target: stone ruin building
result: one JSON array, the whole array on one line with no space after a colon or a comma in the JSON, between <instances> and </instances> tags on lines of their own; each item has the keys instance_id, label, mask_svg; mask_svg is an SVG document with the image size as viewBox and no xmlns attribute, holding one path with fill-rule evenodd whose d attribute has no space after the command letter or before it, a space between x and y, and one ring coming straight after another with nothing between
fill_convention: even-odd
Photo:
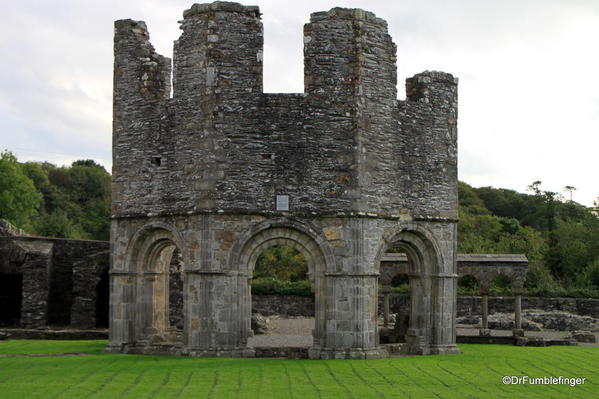
<instances>
[{"instance_id":1,"label":"stone ruin building","mask_svg":"<svg viewBox=\"0 0 599 399\"><path fill-rule=\"evenodd\" d=\"M109 259L109 243L104 241L65 239L27 236L25 232L15 228L4 220L0 219L0 328L40 329L49 326L84 329L108 327Z\"/></svg>"},{"instance_id":2,"label":"stone ruin building","mask_svg":"<svg viewBox=\"0 0 599 399\"><path fill-rule=\"evenodd\" d=\"M377 302L381 259L389 248L400 248L408 259L411 296L409 324L406 335L407 354L457 354L455 324L457 272L456 258L457 190L457 79L448 73L424 72L406 80L406 101L397 100L396 48L387 31L387 22L364 10L338 8L312 14L304 29L304 94L265 94L262 88L263 30L258 7L220 2L194 5L184 13L181 37L175 42L171 84L171 60L154 52L144 21L116 20L114 44L113 213L111 232L110 340L107 351L123 353L173 353L194 356L253 356L253 350L246 345L250 332L252 272L258 255L269 246L290 245L307 259L310 283L315 296L315 323L310 358L375 358L387 355L379 345ZM183 328L180 339L169 321L169 265L173 251L180 251L183 262Z\"/></svg>"}]
</instances>

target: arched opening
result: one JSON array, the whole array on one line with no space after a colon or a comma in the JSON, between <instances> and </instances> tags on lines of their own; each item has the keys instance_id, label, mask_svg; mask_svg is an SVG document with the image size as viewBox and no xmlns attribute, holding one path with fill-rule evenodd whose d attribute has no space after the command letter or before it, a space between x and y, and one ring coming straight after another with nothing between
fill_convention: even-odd
<instances>
[{"instance_id":1,"label":"arched opening","mask_svg":"<svg viewBox=\"0 0 599 399\"><path fill-rule=\"evenodd\" d=\"M471 275L463 275L458 278L458 295L464 295L475 296L480 294L480 285L478 280L475 276Z\"/></svg>"},{"instance_id":2,"label":"arched opening","mask_svg":"<svg viewBox=\"0 0 599 399\"><path fill-rule=\"evenodd\" d=\"M316 242L318 236L308 228L301 226L289 227L285 224L271 222L259 225L247 233L245 239L239 241L238 245L233 250L232 262L242 272L239 282L238 292L242 294L238 296L240 332L240 345L245 346L253 343L247 341L251 334L250 328L252 308L251 283L255 273L258 259L263 252L272 247L288 246L299 252L304 259L308 269L306 275L309 282L310 289L314 294L314 318L312 336L312 349L316 354L325 343L326 336L325 329L326 290L325 283L325 271L328 263L334 262L332 255L327 248ZM295 273L299 278L304 272ZM309 337L303 342L309 342Z\"/></svg>"},{"instance_id":3,"label":"arched opening","mask_svg":"<svg viewBox=\"0 0 599 399\"><path fill-rule=\"evenodd\" d=\"M182 258L180 249L176 243L172 233L168 230L159 228L144 232L138 239L133 251L132 260L138 272L136 300L136 342L141 345L173 345L178 346L182 345L183 308L182 281L181 274L184 263Z\"/></svg>"},{"instance_id":4,"label":"arched opening","mask_svg":"<svg viewBox=\"0 0 599 399\"><path fill-rule=\"evenodd\" d=\"M410 284L410 278L407 272L407 259L404 254L397 252L392 252L396 262L390 263L381 262L381 277L379 280L379 313L378 322L380 343L402 343L406 342L405 336L409 327L411 291Z\"/></svg>"},{"instance_id":5,"label":"arched opening","mask_svg":"<svg viewBox=\"0 0 599 399\"><path fill-rule=\"evenodd\" d=\"M96 327L101 328L107 328L109 324L109 295L110 297L109 288L109 273L108 268L102 270L99 281L96 286L96 304L95 315Z\"/></svg>"},{"instance_id":6,"label":"arched opening","mask_svg":"<svg viewBox=\"0 0 599 399\"><path fill-rule=\"evenodd\" d=\"M313 342L312 332L314 328L314 296L308 276L308 262L302 253L297 249L289 245L274 245L263 250L256 261L251 281L252 305L252 313L251 328L254 335L249 341L249 345L254 347L263 346L311 346Z\"/></svg>"},{"instance_id":7,"label":"arched opening","mask_svg":"<svg viewBox=\"0 0 599 399\"><path fill-rule=\"evenodd\" d=\"M168 293L169 317L169 323L170 327L180 333L183 329L184 316L183 315L183 280L182 276L183 266L183 257L181 251L177 248L174 249L169 267L169 289Z\"/></svg>"},{"instance_id":8,"label":"arched opening","mask_svg":"<svg viewBox=\"0 0 599 399\"><path fill-rule=\"evenodd\" d=\"M490 292L492 296L510 296L512 293L512 282L510 278L503 274L499 274L490 282Z\"/></svg>"},{"instance_id":9,"label":"arched opening","mask_svg":"<svg viewBox=\"0 0 599 399\"><path fill-rule=\"evenodd\" d=\"M21 273L0 273L0 327L15 327L20 325L21 314L22 294L23 286Z\"/></svg>"},{"instance_id":10,"label":"arched opening","mask_svg":"<svg viewBox=\"0 0 599 399\"><path fill-rule=\"evenodd\" d=\"M380 342L384 342L383 334L389 336L389 342L405 342L400 349L401 353L412 354L427 354L441 346L437 343L456 325L447 323L448 318L443 309L438 307L444 304L435 297L439 289L437 285L446 283L435 276L439 273L439 265L438 252L433 245L431 240L417 230L403 230L386 236L378 252L377 261L379 262L380 284L383 296L389 291L393 291L393 281L406 293L403 307L396 297L391 307L396 315L397 332L394 328L381 329ZM386 269L386 263L392 266L393 273ZM383 297L383 307L385 302Z\"/></svg>"}]
</instances>

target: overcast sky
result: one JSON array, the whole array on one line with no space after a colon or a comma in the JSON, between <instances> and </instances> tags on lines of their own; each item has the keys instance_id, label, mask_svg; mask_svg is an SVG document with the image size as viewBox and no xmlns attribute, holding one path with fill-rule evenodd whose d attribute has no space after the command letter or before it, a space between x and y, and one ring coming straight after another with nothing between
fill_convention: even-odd
<instances>
[{"instance_id":1,"label":"overcast sky","mask_svg":"<svg viewBox=\"0 0 599 399\"><path fill-rule=\"evenodd\" d=\"M398 47L399 98L405 98L403 85L406 77L425 70L441 70L459 76L459 179L473 185L511 188L523 192L532 181L542 180L542 188L562 193L565 185L575 186L574 200L589 206L599 196L598 159L599 143L599 0L431 1L376 0L362 1L258 1L243 4L260 6L265 30L264 85L266 92L303 92L302 28L311 12L327 10L335 6L365 9L388 21L391 36ZM147 21L152 43L160 54L172 57L172 42L179 36L178 21L193 2L174 0L106 0L102 1L68 0L0 0L2 15L0 30L0 148L12 151L21 160L46 160L58 164L68 164L77 159L94 159L111 169L112 63L113 20L129 18Z\"/></svg>"}]
</instances>

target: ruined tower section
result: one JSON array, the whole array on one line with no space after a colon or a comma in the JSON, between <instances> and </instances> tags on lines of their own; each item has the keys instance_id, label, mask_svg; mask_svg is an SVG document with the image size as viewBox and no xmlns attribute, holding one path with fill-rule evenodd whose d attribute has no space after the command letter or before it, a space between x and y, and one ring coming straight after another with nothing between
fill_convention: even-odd
<instances>
[{"instance_id":1,"label":"ruined tower section","mask_svg":"<svg viewBox=\"0 0 599 399\"><path fill-rule=\"evenodd\" d=\"M251 167L254 162L235 154L241 149L232 143L237 140L249 140L248 133L257 131L256 108L258 96L262 93L263 30L258 7L231 3L217 2L210 4L196 4L184 12L184 18L181 22L182 36L175 42L174 57L174 103L176 111L173 117L173 128L178 134L178 148L188 148L187 153L180 153L179 163L176 167L180 180L187 183L183 190L189 191L190 200L186 207L192 210L207 210L239 208L234 198L245 197L235 194L245 188L240 180L251 181L245 175L239 180L235 179L235 174L243 173L244 166ZM224 180L236 180L228 187Z\"/></svg>"},{"instance_id":2,"label":"ruined tower section","mask_svg":"<svg viewBox=\"0 0 599 399\"><path fill-rule=\"evenodd\" d=\"M347 238L347 245L335 249L338 256L337 272L328 275L326 280L327 316L336 323L327 323L326 338L322 347L312 351L314 357L335 357L346 351L349 357L377 357L378 333L376 318L371 317L377 307L377 271L374 266L374 255L376 251L366 238L380 228L377 224L378 204L392 193L388 189L393 183L396 171L393 167L393 142L396 135L393 113L396 95L395 47L388 34L386 22L363 10L335 8L327 12L312 13L310 23L304 26L305 91L321 143L329 136L336 137L331 152L348 163L347 172L340 171L336 184L345 186L344 195L350 201L348 206L342 206L340 201L336 203L337 212L341 211L346 218L340 220L340 235ZM321 214L327 211L319 208ZM368 214L375 218L364 217Z\"/></svg>"},{"instance_id":3,"label":"ruined tower section","mask_svg":"<svg viewBox=\"0 0 599 399\"><path fill-rule=\"evenodd\" d=\"M405 194L400 209L401 218L415 222L430 234L429 240L436 252L434 266L420 276L415 276L414 280L425 283L424 297L430 306L424 316L430 317L430 328L412 330L430 343L428 353L455 353L455 326L457 279L457 222L458 218L457 183L457 79L447 73L426 71L406 80L406 101L398 103L399 141L397 156L399 173L397 190Z\"/></svg>"},{"instance_id":4,"label":"ruined tower section","mask_svg":"<svg viewBox=\"0 0 599 399\"><path fill-rule=\"evenodd\" d=\"M170 59L157 54L149 41L149 36L145 23L127 19L115 21L114 54L113 142L113 214L119 214L128 211L134 213L139 211L139 202L134 202L133 198L144 198L146 205L152 197L152 192L159 190L165 170L163 151L160 147L164 140L166 104L171 92L171 72ZM153 172L159 171L158 176Z\"/></svg>"},{"instance_id":5,"label":"ruined tower section","mask_svg":"<svg viewBox=\"0 0 599 399\"><path fill-rule=\"evenodd\" d=\"M304 27L304 37L305 89L311 106L327 115L326 130L342 129L347 132L344 141L351 149L351 172L348 178L353 201L351 210L355 212L375 212L380 210L391 192L395 192L393 184L397 176L397 169L394 165L393 147L397 142L397 127L393 115L396 96L396 48L387 31L387 23L373 14L359 9L335 8L327 12L320 12L311 14L311 22ZM340 125L338 121L345 116L349 118L349 127Z\"/></svg>"},{"instance_id":6,"label":"ruined tower section","mask_svg":"<svg viewBox=\"0 0 599 399\"><path fill-rule=\"evenodd\" d=\"M400 142L399 167L402 172L399 189L407 193L405 205L415 217L457 219L457 87L458 79L447 73L426 71L406 80L406 101L399 103Z\"/></svg>"}]
</instances>

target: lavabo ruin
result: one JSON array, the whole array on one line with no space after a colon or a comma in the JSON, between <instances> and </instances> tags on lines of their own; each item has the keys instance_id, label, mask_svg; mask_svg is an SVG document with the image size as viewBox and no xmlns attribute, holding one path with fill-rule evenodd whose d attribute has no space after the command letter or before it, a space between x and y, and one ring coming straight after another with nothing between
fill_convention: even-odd
<instances>
[{"instance_id":1,"label":"lavabo ruin","mask_svg":"<svg viewBox=\"0 0 599 399\"><path fill-rule=\"evenodd\" d=\"M114 43L113 216L111 229L110 310L110 339L107 351L122 353L168 353L195 356L253 356L253 349L246 344L250 333L252 272L258 255L268 246L289 245L301 252L309 264L309 277L315 296L315 323L310 358L378 358L387 354L378 344L377 301L381 259L390 247L400 248L407 256L412 293L406 347L410 354L444 354L460 352L456 345L457 105L457 79L444 72L424 72L406 80L406 101L396 100L396 48L387 31L387 22L364 10L338 8L312 14L304 29L305 94L265 94L262 88L263 30L258 7L225 2L196 4L184 12L181 37L175 42L171 84L171 60L154 52L144 21L116 20ZM183 328L180 338L168 321L168 269L172 254L177 248L183 260Z\"/></svg>"}]
</instances>

